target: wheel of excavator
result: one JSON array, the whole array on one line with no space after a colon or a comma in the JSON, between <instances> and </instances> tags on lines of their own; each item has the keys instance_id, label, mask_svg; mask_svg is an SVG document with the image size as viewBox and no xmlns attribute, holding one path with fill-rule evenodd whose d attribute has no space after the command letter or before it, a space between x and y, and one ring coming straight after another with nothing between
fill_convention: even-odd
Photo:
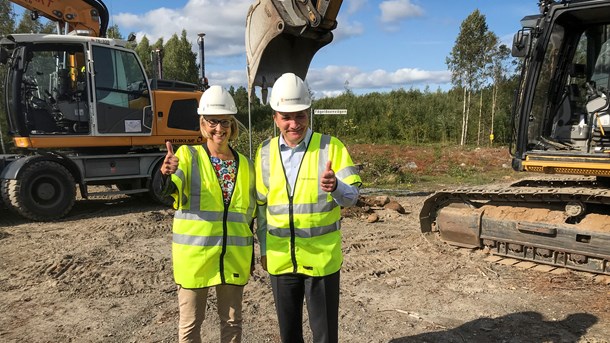
<instances>
[{"instance_id":1,"label":"wheel of excavator","mask_svg":"<svg viewBox=\"0 0 610 343\"><path fill-rule=\"evenodd\" d=\"M10 209L26 218L36 221L44 221L55 220L64 217L72 208L75 202L76 191L74 179L72 175L65 167L58 163L50 161L38 161L26 166L17 180L3 180L2 185L2 197Z\"/></svg>"}]
</instances>

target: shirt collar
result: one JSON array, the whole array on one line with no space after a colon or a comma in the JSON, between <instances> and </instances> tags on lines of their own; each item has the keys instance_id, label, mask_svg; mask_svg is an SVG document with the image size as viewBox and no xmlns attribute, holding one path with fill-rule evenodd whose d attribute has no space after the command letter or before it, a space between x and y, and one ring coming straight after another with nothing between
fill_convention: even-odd
<instances>
[{"instance_id":1,"label":"shirt collar","mask_svg":"<svg viewBox=\"0 0 610 343\"><path fill-rule=\"evenodd\" d=\"M302 141L293 148L290 147L285 141L282 135L280 133L279 138L280 147L282 150L293 149L298 149L302 147L306 150L307 148L308 142L309 142L313 132L312 132L311 128L308 128L304 137Z\"/></svg>"}]
</instances>

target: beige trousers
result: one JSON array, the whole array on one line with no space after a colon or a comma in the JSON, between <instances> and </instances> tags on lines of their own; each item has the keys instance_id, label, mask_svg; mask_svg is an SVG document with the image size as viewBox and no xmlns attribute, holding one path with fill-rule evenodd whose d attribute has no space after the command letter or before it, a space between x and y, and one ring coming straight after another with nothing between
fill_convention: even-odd
<instances>
[{"instance_id":1,"label":"beige trousers","mask_svg":"<svg viewBox=\"0 0 610 343\"><path fill-rule=\"evenodd\" d=\"M201 326L205 318L208 292L209 288L193 289L186 289L178 286L179 315L179 343L201 343ZM225 285L217 285L215 288L217 296L217 305L220 322L221 339L221 343L236 343L241 342L242 332L242 306L243 286Z\"/></svg>"}]
</instances>

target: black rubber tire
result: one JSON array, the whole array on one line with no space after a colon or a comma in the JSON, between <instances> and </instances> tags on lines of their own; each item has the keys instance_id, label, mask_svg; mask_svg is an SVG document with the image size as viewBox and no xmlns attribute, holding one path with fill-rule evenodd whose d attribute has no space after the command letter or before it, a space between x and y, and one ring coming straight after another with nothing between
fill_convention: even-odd
<instances>
[{"instance_id":1,"label":"black rubber tire","mask_svg":"<svg viewBox=\"0 0 610 343\"><path fill-rule=\"evenodd\" d=\"M72 175L65 167L58 163L50 161L38 161L27 165L17 180L3 180L2 185L2 197L9 208L26 218L36 221L46 221L55 220L63 217L71 210L74 205L76 196L76 190L75 181Z\"/></svg>"},{"instance_id":2,"label":"black rubber tire","mask_svg":"<svg viewBox=\"0 0 610 343\"><path fill-rule=\"evenodd\" d=\"M160 193L162 181L163 177L160 170L160 164L154 167L154 171L152 175L148 186L150 198L155 202L169 207L173 207L174 200L172 196L162 196Z\"/></svg>"},{"instance_id":3,"label":"black rubber tire","mask_svg":"<svg viewBox=\"0 0 610 343\"><path fill-rule=\"evenodd\" d=\"M11 187L11 181L13 181L14 180L5 179L1 179L0 182L0 197L2 200L2 204L0 205L4 206L13 212L17 212L15 208L13 208L12 203L11 205L9 194L10 194L9 190Z\"/></svg>"}]
</instances>

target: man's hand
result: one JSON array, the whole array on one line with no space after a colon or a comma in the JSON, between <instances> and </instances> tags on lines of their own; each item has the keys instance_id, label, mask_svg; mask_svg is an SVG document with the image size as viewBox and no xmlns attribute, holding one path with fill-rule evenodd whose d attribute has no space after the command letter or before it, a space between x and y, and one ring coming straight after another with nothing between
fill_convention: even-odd
<instances>
[{"instance_id":1,"label":"man's hand","mask_svg":"<svg viewBox=\"0 0 610 343\"><path fill-rule=\"evenodd\" d=\"M171 142L167 141L166 143L167 153L164 160L162 165L161 166L161 173L164 175L170 175L175 173L177 169L179 160L174 154L173 148Z\"/></svg>"},{"instance_id":2,"label":"man's hand","mask_svg":"<svg viewBox=\"0 0 610 343\"><path fill-rule=\"evenodd\" d=\"M326 192L332 192L336 190L337 184L337 180L334 172L331 167L331 161L327 161L325 169L320 178L320 181L321 189Z\"/></svg>"}]
</instances>

